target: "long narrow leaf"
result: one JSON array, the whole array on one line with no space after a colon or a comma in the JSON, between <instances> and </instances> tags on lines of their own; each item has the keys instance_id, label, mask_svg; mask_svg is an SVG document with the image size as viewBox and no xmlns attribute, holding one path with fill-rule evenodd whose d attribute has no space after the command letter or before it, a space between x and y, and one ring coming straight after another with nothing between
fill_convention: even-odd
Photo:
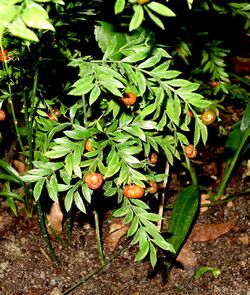
<instances>
[{"instance_id":1,"label":"long narrow leaf","mask_svg":"<svg viewBox=\"0 0 250 295\"><path fill-rule=\"evenodd\" d=\"M19 174L13 167L3 160L0 160L0 167L3 169L15 178L17 183L23 184L23 182Z\"/></svg>"},{"instance_id":2,"label":"long narrow leaf","mask_svg":"<svg viewBox=\"0 0 250 295\"><path fill-rule=\"evenodd\" d=\"M199 204L199 193L198 186L192 185L185 188L180 194L175 202L168 228L168 232L170 236L167 240L167 242L171 243L175 250L177 254L190 231L193 222L196 216Z\"/></svg>"}]
</instances>

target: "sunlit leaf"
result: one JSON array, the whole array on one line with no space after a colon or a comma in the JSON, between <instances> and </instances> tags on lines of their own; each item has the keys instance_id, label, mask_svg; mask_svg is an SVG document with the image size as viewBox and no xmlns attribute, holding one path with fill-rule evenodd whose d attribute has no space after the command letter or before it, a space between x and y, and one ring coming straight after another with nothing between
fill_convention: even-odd
<instances>
[{"instance_id":1,"label":"sunlit leaf","mask_svg":"<svg viewBox=\"0 0 250 295\"><path fill-rule=\"evenodd\" d=\"M161 19L154 14L146 7L145 8L145 9L149 16L152 21L159 27L163 30L165 29L165 27Z\"/></svg>"},{"instance_id":2,"label":"sunlit leaf","mask_svg":"<svg viewBox=\"0 0 250 295\"><path fill-rule=\"evenodd\" d=\"M71 189L67 192L64 202L65 208L67 212L69 212L72 206L74 192L74 188L72 189Z\"/></svg>"},{"instance_id":3,"label":"sunlit leaf","mask_svg":"<svg viewBox=\"0 0 250 295\"><path fill-rule=\"evenodd\" d=\"M155 12L163 16L169 17L173 17L176 16L174 12L171 9L164 5L158 2L152 1L151 2L147 4L147 7L154 11Z\"/></svg>"},{"instance_id":4,"label":"sunlit leaf","mask_svg":"<svg viewBox=\"0 0 250 295\"><path fill-rule=\"evenodd\" d=\"M25 9L22 12L21 17L24 22L27 26L32 28L50 30L54 31L54 28L49 21L49 18L47 13L42 6L30 0L27 0Z\"/></svg>"},{"instance_id":5,"label":"sunlit leaf","mask_svg":"<svg viewBox=\"0 0 250 295\"><path fill-rule=\"evenodd\" d=\"M78 191L77 190L74 194L74 201L77 207L81 212L86 213L86 208L82 199Z\"/></svg>"},{"instance_id":6,"label":"sunlit leaf","mask_svg":"<svg viewBox=\"0 0 250 295\"><path fill-rule=\"evenodd\" d=\"M58 202L58 186L57 179L55 175L56 174L53 174L50 179L51 180L46 179L46 185L48 192L49 196L54 202Z\"/></svg>"},{"instance_id":7,"label":"sunlit leaf","mask_svg":"<svg viewBox=\"0 0 250 295\"><path fill-rule=\"evenodd\" d=\"M132 31L136 29L140 26L143 21L144 17L144 11L141 5L135 5L134 8L134 13L130 22L129 27L129 31Z\"/></svg>"},{"instance_id":8,"label":"sunlit leaf","mask_svg":"<svg viewBox=\"0 0 250 295\"><path fill-rule=\"evenodd\" d=\"M45 182L45 178L38 180L34 187L33 191L33 195L36 202L39 199L42 192L43 187Z\"/></svg>"},{"instance_id":9,"label":"sunlit leaf","mask_svg":"<svg viewBox=\"0 0 250 295\"><path fill-rule=\"evenodd\" d=\"M101 93L101 91L99 87L100 86L95 85L93 89L91 90L89 100L89 104L92 105L99 97Z\"/></svg>"},{"instance_id":10,"label":"sunlit leaf","mask_svg":"<svg viewBox=\"0 0 250 295\"><path fill-rule=\"evenodd\" d=\"M124 1L126 0L116 0L114 8L115 14L119 14L120 13L124 10L126 2Z\"/></svg>"},{"instance_id":11,"label":"sunlit leaf","mask_svg":"<svg viewBox=\"0 0 250 295\"><path fill-rule=\"evenodd\" d=\"M8 25L8 29L11 34L17 37L28 40L38 42L39 40L35 33L31 30L27 28L21 18L17 18L17 19Z\"/></svg>"}]
</instances>

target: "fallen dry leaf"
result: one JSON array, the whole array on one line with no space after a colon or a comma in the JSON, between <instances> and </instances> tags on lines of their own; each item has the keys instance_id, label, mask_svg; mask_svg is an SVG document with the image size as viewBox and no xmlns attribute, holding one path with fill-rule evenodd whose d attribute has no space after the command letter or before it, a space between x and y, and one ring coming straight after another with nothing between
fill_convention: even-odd
<instances>
[{"instance_id":1,"label":"fallen dry leaf","mask_svg":"<svg viewBox=\"0 0 250 295\"><path fill-rule=\"evenodd\" d=\"M242 178L243 176L243 179L247 177L248 176L250 176L250 158L247 162L247 166L245 172L244 171Z\"/></svg>"},{"instance_id":2,"label":"fallen dry leaf","mask_svg":"<svg viewBox=\"0 0 250 295\"><path fill-rule=\"evenodd\" d=\"M181 263L183 267L187 272L189 276L192 276L194 274L195 268L197 264L197 258L195 254L191 249L191 244L193 243L189 240L187 240L187 241L184 245L176 258L177 262Z\"/></svg>"},{"instance_id":3,"label":"fallen dry leaf","mask_svg":"<svg viewBox=\"0 0 250 295\"><path fill-rule=\"evenodd\" d=\"M190 240L194 242L202 242L216 239L229 231L235 226L236 222L227 222L229 223L215 224L195 224L193 228L189 237L189 241Z\"/></svg>"},{"instance_id":4,"label":"fallen dry leaf","mask_svg":"<svg viewBox=\"0 0 250 295\"><path fill-rule=\"evenodd\" d=\"M15 168L18 172L20 175L24 175L26 173L27 169L27 164L23 161L19 160L15 160L14 159L13 164Z\"/></svg>"},{"instance_id":5,"label":"fallen dry leaf","mask_svg":"<svg viewBox=\"0 0 250 295\"><path fill-rule=\"evenodd\" d=\"M59 235L62 233L62 229L63 213L60 206L59 202L54 202L52 206L51 207L49 214L46 215L48 220L48 230L49 234L52 234L50 228L51 226L58 235Z\"/></svg>"},{"instance_id":6,"label":"fallen dry leaf","mask_svg":"<svg viewBox=\"0 0 250 295\"><path fill-rule=\"evenodd\" d=\"M230 200L227 204L227 207L233 207L234 205L235 204L231 201Z\"/></svg>"},{"instance_id":7,"label":"fallen dry leaf","mask_svg":"<svg viewBox=\"0 0 250 295\"><path fill-rule=\"evenodd\" d=\"M246 234L245 236L242 236L238 238L243 245L248 246L249 244L249 238Z\"/></svg>"},{"instance_id":8,"label":"fallen dry leaf","mask_svg":"<svg viewBox=\"0 0 250 295\"><path fill-rule=\"evenodd\" d=\"M193 276L197 263L197 258L195 254L191 249L192 242L203 242L215 239L226 233L232 229L235 225L235 222L228 222L230 223L220 224L195 224L187 241L186 241L177 257L177 262L181 263L186 272L189 277Z\"/></svg>"},{"instance_id":9,"label":"fallen dry leaf","mask_svg":"<svg viewBox=\"0 0 250 295\"><path fill-rule=\"evenodd\" d=\"M249 74L250 70L250 58L246 57L238 56L233 56L235 57L231 57L231 62L233 66L233 71L237 73L239 73L243 75L245 74Z\"/></svg>"},{"instance_id":10,"label":"fallen dry leaf","mask_svg":"<svg viewBox=\"0 0 250 295\"><path fill-rule=\"evenodd\" d=\"M129 228L129 226L124 224L123 221L123 219L117 218L113 218L110 225L109 232L105 240L105 242L104 244L107 251L113 252L115 249L119 241L127 232Z\"/></svg>"},{"instance_id":11,"label":"fallen dry leaf","mask_svg":"<svg viewBox=\"0 0 250 295\"><path fill-rule=\"evenodd\" d=\"M211 204L210 198L210 194L201 194L200 204L203 205L207 204ZM202 213L208 210L208 206L201 206L200 209L200 213Z\"/></svg>"}]
</instances>

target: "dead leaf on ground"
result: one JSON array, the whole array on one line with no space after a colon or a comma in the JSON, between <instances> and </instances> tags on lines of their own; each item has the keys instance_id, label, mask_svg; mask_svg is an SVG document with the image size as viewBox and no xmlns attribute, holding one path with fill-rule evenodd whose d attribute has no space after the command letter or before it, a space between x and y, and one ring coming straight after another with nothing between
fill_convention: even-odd
<instances>
[{"instance_id":1,"label":"dead leaf on ground","mask_svg":"<svg viewBox=\"0 0 250 295\"><path fill-rule=\"evenodd\" d=\"M244 171L242 178L243 176L243 179L247 177L248 176L250 176L250 159L248 159L246 168L245 173Z\"/></svg>"},{"instance_id":2,"label":"dead leaf on ground","mask_svg":"<svg viewBox=\"0 0 250 295\"><path fill-rule=\"evenodd\" d=\"M19 160L15 160L14 159L13 164L15 168L18 172L20 175L24 175L26 173L27 169L27 164L23 161Z\"/></svg>"},{"instance_id":3,"label":"dead leaf on ground","mask_svg":"<svg viewBox=\"0 0 250 295\"><path fill-rule=\"evenodd\" d=\"M195 253L191 250L191 246L192 242L189 240L187 240L187 241L182 248L176 259L177 261L177 262L181 263L183 267L187 273L190 277L193 275L197 264L197 258Z\"/></svg>"},{"instance_id":4,"label":"dead leaf on ground","mask_svg":"<svg viewBox=\"0 0 250 295\"><path fill-rule=\"evenodd\" d=\"M59 202L54 202L52 206L51 207L49 214L47 214L48 224L48 228L49 234L52 234L50 228L51 226L58 235L59 235L62 233L62 229L63 213L60 206Z\"/></svg>"},{"instance_id":5,"label":"dead leaf on ground","mask_svg":"<svg viewBox=\"0 0 250 295\"><path fill-rule=\"evenodd\" d=\"M200 209L200 213L202 213L208 210L208 206L203 206L206 204L210 205L211 203L210 198L210 194L201 194L200 205L201 205Z\"/></svg>"},{"instance_id":6,"label":"dead leaf on ground","mask_svg":"<svg viewBox=\"0 0 250 295\"><path fill-rule=\"evenodd\" d=\"M123 219L117 218L113 218L110 225L109 232L107 236L104 244L106 249L111 252L113 252L115 249L119 241L127 232L129 228L129 226L123 223Z\"/></svg>"},{"instance_id":7,"label":"dead leaf on ground","mask_svg":"<svg viewBox=\"0 0 250 295\"><path fill-rule=\"evenodd\" d=\"M216 239L221 236L228 232L235 226L236 222L227 222L229 223L215 224L195 224L189 237L189 241L190 240L194 242L202 242Z\"/></svg>"},{"instance_id":8,"label":"dead leaf on ground","mask_svg":"<svg viewBox=\"0 0 250 295\"><path fill-rule=\"evenodd\" d=\"M235 226L235 222L227 222L229 223L219 224L195 224L187 241L186 241L177 257L177 262L181 263L187 274L190 277L194 274L195 268L197 264L197 259L196 255L191 249L192 242L203 242L211 240L216 239L229 231Z\"/></svg>"},{"instance_id":9,"label":"dead leaf on ground","mask_svg":"<svg viewBox=\"0 0 250 295\"><path fill-rule=\"evenodd\" d=\"M242 236L238 238L243 245L248 246L249 244L249 238L246 234L245 236Z\"/></svg>"}]
</instances>

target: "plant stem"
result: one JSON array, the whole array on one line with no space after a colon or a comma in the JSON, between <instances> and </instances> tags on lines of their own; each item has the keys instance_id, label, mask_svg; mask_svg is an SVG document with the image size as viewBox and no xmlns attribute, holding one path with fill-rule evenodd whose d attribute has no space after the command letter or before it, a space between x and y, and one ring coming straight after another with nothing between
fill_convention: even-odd
<instances>
[{"instance_id":1,"label":"plant stem","mask_svg":"<svg viewBox=\"0 0 250 295\"><path fill-rule=\"evenodd\" d=\"M99 222L99 216L97 211L95 209L93 213L94 213L95 227L96 237L98 253L99 257L100 260L102 265L105 265L105 261L103 253L103 249L101 241L100 229Z\"/></svg>"},{"instance_id":2,"label":"plant stem","mask_svg":"<svg viewBox=\"0 0 250 295\"><path fill-rule=\"evenodd\" d=\"M7 81L9 97L8 98L8 102L10 106L11 110L11 113L13 118L14 126L18 142L20 146L22 152L24 153L25 151L21 138L20 132L19 131L18 124L17 120L13 103L12 87L11 86L10 80L11 78L9 74L9 68L7 63L3 61L5 70L8 75L8 83ZM24 183L25 196L24 198L25 210L27 217L31 217L32 216L33 208L33 204L32 200L30 203L30 193L28 188ZM4 51L1 42L0 44L0 48L3 55L4 55ZM25 106L25 110L26 112L26 108Z\"/></svg>"},{"instance_id":3,"label":"plant stem","mask_svg":"<svg viewBox=\"0 0 250 295\"><path fill-rule=\"evenodd\" d=\"M195 168L193 166L190 162L189 160L189 163L182 163L183 166L189 171L191 179L193 185L198 185L198 182Z\"/></svg>"},{"instance_id":4,"label":"plant stem","mask_svg":"<svg viewBox=\"0 0 250 295\"><path fill-rule=\"evenodd\" d=\"M9 98L8 96L8 102L10 106L12 116L14 124L14 126L18 142L23 153L24 151L24 147L21 138L20 133L18 128L18 124L17 120L13 103L13 98L12 89L10 81L11 79L9 71L9 68L7 62L3 61L4 67L6 72L8 76L8 83L7 81L8 89ZM4 55L4 51L1 41L0 44L0 52L1 50L3 57Z\"/></svg>"},{"instance_id":5,"label":"plant stem","mask_svg":"<svg viewBox=\"0 0 250 295\"><path fill-rule=\"evenodd\" d=\"M28 165L29 169L32 169L32 162L34 158L34 151L33 147L34 143L33 134L34 104L34 102L36 94L38 79L38 68L36 65L35 70L33 86L33 87L30 99L30 105L29 107L25 91L23 91L23 97L22 95L24 107L25 121L26 128L27 138L29 149ZM26 185L24 185L26 194L25 195L25 207L27 216L32 216L33 208L33 201L31 196L29 190Z\"/></svg>"},{"instance_id":6,"label":"plant stem","mask_svg":"<svg viewBox=\"0 0 250 295\"><path fill-rule=\"evenodd\" d=\"M39 199L36 204L37 216L39 226L42 237L44 240L50 255L54 261L58 262L58 258L55 253L49 236L46 228L45 215L44 211L42 210L41 203L40 199Z\"/></svg>"},{"instance_id":7,"label":"plant stem","mask_svg":"<svg viewBox=\"0 0 250 295\"><path fill-rule=\"evenodd\" d=\"M163 184L163 188L161 196L160 201L158 212L158 216L159 214L162 218L161 220L157 222L157 226L160 231L162 230L163 217L164 213L165 197L165 193L168 180L169 172L169 164L167 160L165 166L165 170L166 178L164 180Z\"/></svg>"},{"instance_id":8,"label":"plant stem","mask_svg":"<svg viewBox=\"0 0 250 295\"><path fill-rule=\"evenodd\" d=\"M244 145L250 134L250 129L248 129L244 134L239 146L236 152L235 153L233 158L230 162L227 169L222 181L222 182L218 190L218 191L217 195L215 199L217 200L221 198L224 193L225 190L228 182L229 180L229 178L236 163L240 153Z\"/></svg>"},{"instance_id":9,"label":"plant stem","mask_svg":"<svg viewBox=\"0 0 250 295\"><path fill-rule=\"evenodd\" d=\"M64 227L65 227L67 238L68 242L70 242L72 238L72 208L67 214L67 216Z\"/></svg>"},{"instance_id":10,"label":"plant stem","mask_svg":"<svg viewBox=\"0 0 250 295\"><path fill-rule=\"evenodd\" d=\"M82 95L83 110L83 117L84 115L83 119L84 127L88 126L87 125L87 115L86 102L85 95Z\"/></svg>"},{"instance_id":11,"label":"plant stem","mask_svg":"<svg viewBox=\"0 0 250 295\"><path fill-rule=\"evenodd\" d=\"M240 196L244 195L245 194L249 194L250 192L250 188L245 190L232 195L230 195L226 198L221 200L213 201L212 200L210 204L204 204L200 206L203 207L210 207L223 204L227 202L232 201L239 197ZM168 205L164 207L166 208L164 209L171 210L173 209L173 205Z\"/></svg>"},{"instance_id":12,"label":"plant stem","mask_svg":"<svg viewBox=\"0 0 250 295\"><path fill-rule=\"evenodd\" d=\"M190 163L189 169L190 175L192 182L193 185L198 185L197 174L196 176L196 171L192 164Z\"/></svg>"},{"instance_id":13,"label":"plant stem","mask_svg":"<svg viewBox=\"0 0 250 295\"><path fill-rule=\"evenodd\" d=\"M36 66L35 69L34 78L33 87L30 99L30 109L27 103L26 95L24 93L24 105L25 113L26 129L28 142L29 148L29 169L33 168L32 167L32 162L34 157L33 144L34 146L33 131L34 111L35 111L34 107L34 103L36 95L38 79L39 72L38 70L38 66Z\"/></svg>"}]
</instances>

